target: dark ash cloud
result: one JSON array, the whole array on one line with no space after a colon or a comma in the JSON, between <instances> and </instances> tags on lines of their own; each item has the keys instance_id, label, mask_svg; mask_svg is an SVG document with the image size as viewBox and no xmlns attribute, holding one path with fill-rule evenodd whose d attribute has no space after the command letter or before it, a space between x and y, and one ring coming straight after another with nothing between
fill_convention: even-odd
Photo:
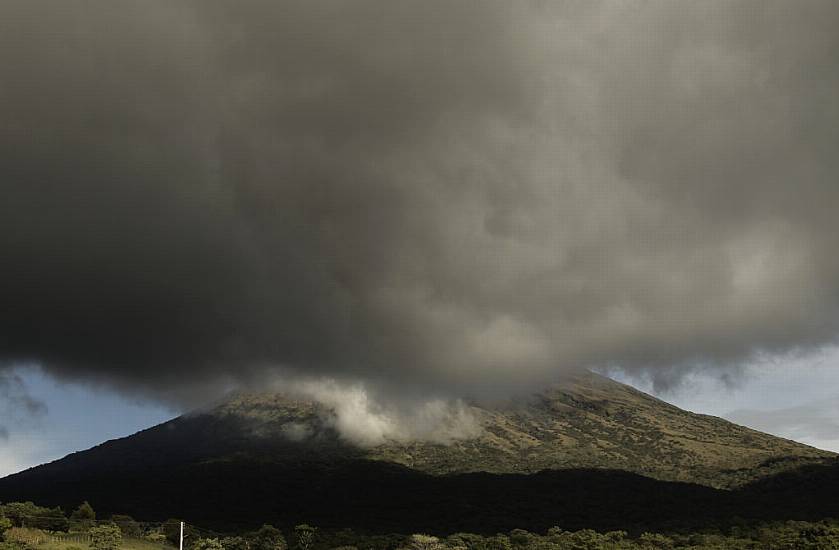
<instances>
[{"instance_id":1,"label":"dark ash cloud","mask_svg":"<svg viewBox=\"0 0 839 550\"><path fill-rule=\"evenodd\" d=\"M7 364L36 361L58 378L91 380L165 399L185 400L274 374L392 381L469 392L545 379L569 368L615 366L665 375L700 365L730 369L757 353L795 352L835 341L839 319L839 258L836 253L839 158L839 35L834 31L839 9L833 2L645 3L528 3L185 1L135 4L11 0L0 6L0 187L0 305L0 359Z\"/></svg>"},{"instance_id":2,"label":"dark ash cloud","mask_svg":"<svg viewBox=\"0 0 839 550\"><path fill-rule=\"evenodd\" d=\"M9 425L17 427L21 425L26 425L43 417L47 412L47 405L31 395L22 379L17 374L8 374L0 371L0 420L0 442L8 441L10 434Z\"/></svg>"}]
</instances>

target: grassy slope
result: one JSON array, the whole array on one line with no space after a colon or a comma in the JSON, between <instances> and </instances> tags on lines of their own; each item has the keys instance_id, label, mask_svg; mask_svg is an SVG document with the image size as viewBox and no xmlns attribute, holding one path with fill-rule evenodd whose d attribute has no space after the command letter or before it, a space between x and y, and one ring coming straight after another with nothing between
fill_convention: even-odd
<instances>
[{"instance_id":1,"label":"grassy slope","mask_svg":"<svg viewBox=\"0 0 839 550\"><path fill-rule=\"evenodd\" d=\"M485 407L474 405L469 408L483 428L482 436L445 445L421 442L407 444L395 441L364 451L364 458L392 462L437 475L481 471L495 473L532 473L547 469L604 468L624 470L668 481L687 481L720 488L732 488L775 473L833 456L828 452L752 430L715 417L687 412L627 386L591 373L571 378L529 399ZM270 395L242 397L221 407L215 412L254 420L255 432L266 434L279 431L286 422L310 425L313 433L325 433L321 418L327 413L313 404Z\"/></svg>"},{"instance_id":2,"label":"grassy slope","mask_svg":"<svg viewBox=\"0 0 839 550\"><path fill-rule=\"evenodd\" d=\"M89 546L89 537L84 534L73 534L60 534L60 536L54 536L39 529L15 528L13 536L7 536L7 540L18 541L26 544L28 549L37 550L86 550ZM123 537L120 547L121 550L170 550L174 547L161 543L157 543L141 538Z\"/></svg>"}]
</instances>

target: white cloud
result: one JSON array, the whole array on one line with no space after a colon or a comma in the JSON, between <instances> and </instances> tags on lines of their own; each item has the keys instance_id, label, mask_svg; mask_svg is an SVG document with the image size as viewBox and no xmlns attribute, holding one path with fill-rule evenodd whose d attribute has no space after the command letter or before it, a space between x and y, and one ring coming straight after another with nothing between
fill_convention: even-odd
<instances>
[{"instance_id":1,"label":"white cloud","mask_svg":"<svg viewBox=\"0 0 839 550\"><path fill-rule=\"evenodd\" d=\"M25 436L18 436L12 433L7 440L0 442L0 477L15 473L37 464L43 460L44 444L33 438Z\"/></svg>"},{"instance_id":2,"label":"white cloud","mask_svg":"<svg viewBox=\"0 0 839 550\"><path fill-rule=\"evenodd\" d=\"M375 446L389 441L407 441L422 440L446 444L458 439L465 439L477 436L481 433L480 423L465 404L459 400L433 399L407 400L403 398L390 400L377 395L361 383L348 384L329 379L320 379L292 383L285 389L304 395L317 401L331 410L333 415L327 419L344 438L362 446ZM300 436L300 429L292 428L293 435Z\"/></svg>"}]
</instances>

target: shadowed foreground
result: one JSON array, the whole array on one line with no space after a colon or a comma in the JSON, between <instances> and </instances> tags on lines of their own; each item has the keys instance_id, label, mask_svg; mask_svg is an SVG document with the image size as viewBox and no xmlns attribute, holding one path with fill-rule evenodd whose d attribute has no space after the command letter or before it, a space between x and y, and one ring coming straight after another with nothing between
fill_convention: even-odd
<instances>
[{"instance_id":1,"label":"shadowed foreground","mask_svg":"<svg viewBox=\"0 0 839 550\"><path fill-rule=\"evenodd\" d=\"M731 492L692 484L660 481L624 472L601 470L548 471L530 475L477 473L435 477L396 465L370 461L348 461L333 465L313 464L290 467L281 464L228 461L171 469L152 468L129 475L118 470L78 472L73 476L30 476L26 472L0 481L0 501L31 500L46 505L70 508L86 498L102 513L126 513L151 520L178 517L220 529L251 527L265 522L287 526L306 521L325 527L351 527L370 532L456 532L491 533L519 528L542 532L555 525L567 529L594 528L600 530L624 529L629 531L660 530L725 524L735 517L750 519L816 519L839 516L839 463L806 467L771 477Z\"/></svg>"}]
</instances>

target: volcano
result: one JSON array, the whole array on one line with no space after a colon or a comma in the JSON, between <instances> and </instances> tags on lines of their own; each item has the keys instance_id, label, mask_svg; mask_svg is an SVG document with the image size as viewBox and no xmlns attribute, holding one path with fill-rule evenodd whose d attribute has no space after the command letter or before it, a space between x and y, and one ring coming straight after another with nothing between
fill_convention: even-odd
<instances>
[{"instance_id":1,"label":"volcano","mask_svg":"<svg viewBox=\"0 0 839 550\"><path fill-rule=\"evenodd\" d=\"M463 411L477 426L471 434L442 441L387 440L363 447L346 440L336 428L335 412L324 404L280 394L241 394L207 410L191 413L134 434L0 479L0 501L27 500L68 509L87 499L100 513L127 513L145 521L176 517L215 528L232 530L261 524L292 525L303 521L334 528L350 527L370 531L455 531L492 532L515 528L546 529L557 524L567 528L635 528L719 520L734 516L797 519L839 513L832 498L839 471L834 454L739 426L715 417L688 412L627 386L591 372L572 376L529 397L490 404L470 403Z\"/></svg>"}]
</instances>

